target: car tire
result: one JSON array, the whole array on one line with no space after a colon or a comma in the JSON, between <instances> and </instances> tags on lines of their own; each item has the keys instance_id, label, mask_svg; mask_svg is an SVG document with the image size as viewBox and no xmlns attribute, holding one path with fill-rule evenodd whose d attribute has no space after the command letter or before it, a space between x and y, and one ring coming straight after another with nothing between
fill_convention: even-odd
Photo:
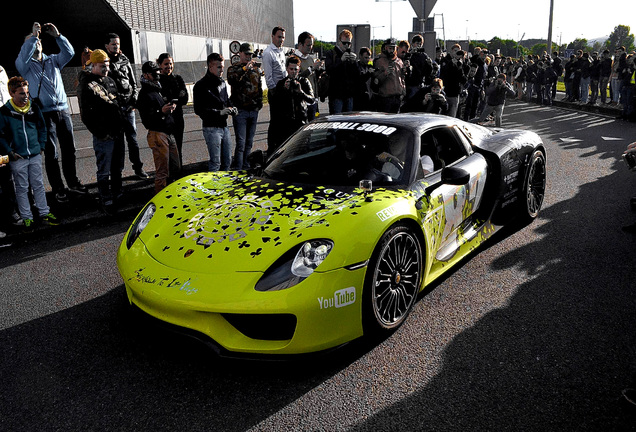
<instances>
[{"instance_id":1,"label":"car tire","mask_svg":"<svg viewBox=\"0 0 636 432\"><path fill-rule=\"evenodd\" d=\"M414 305L418 295L422 277L423 266L422 249L419 239L406 225L400 224L392 227L383 234L374 251L367 270L363 295L363 325L365 335L378 336L389 333L398 328L405 320Z\"/></svg>"},{"instance_id":2,"label":"car tire","mask_svg":"<svg viewBox=\"0 0 636 432\"><path fill-rule=\"evenodd\" d=\"M546 184L546 162L545 155L539 150L535 150L530 159L524 183L521 199L521 217L523 221L528 223L532 221L537 217L542 206L545 194Z\"/></svg>"}]
</instances>

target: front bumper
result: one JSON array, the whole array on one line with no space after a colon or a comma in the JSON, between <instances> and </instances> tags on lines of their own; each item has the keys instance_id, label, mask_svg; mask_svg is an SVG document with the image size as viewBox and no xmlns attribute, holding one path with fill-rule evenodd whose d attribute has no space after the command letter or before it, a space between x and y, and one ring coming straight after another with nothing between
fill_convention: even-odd
<instances>
[{"instance_id":1,"label":"front bumper","mask_svg":"<svg viewBox=\"0 0 636 432\"><path fill-rule=\"evenodd\" d=\"M324 350L341 345L362 335L361 305L365 266L352 271L341 268L323 273L316 272L297 285L281 291L259 292L253 288L263 274L258 272L214 273L194 273L181 271L159 263L150 256L143 243L138 239L129 250L122 242L117 258L118 267L125 284L129 302L148 315L170 324L205 335L225 350L241 353L280 354L298 354Z\"/></svg>"}]
</instances>

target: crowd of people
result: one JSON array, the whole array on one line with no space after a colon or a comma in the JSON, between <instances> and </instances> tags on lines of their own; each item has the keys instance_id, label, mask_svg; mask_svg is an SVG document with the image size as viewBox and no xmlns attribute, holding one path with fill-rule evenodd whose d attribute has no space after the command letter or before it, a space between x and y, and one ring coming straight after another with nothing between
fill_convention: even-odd
<instances>
[{"instance_id":1,"label":"crowd of people","mask_svg":"<svg viewBox=\"0 0 636 432\"><path fill-rule=\"evenodd\" d=\"M330 115L360 110L393 113L423 112L447 115L482 124L490 120L500 127L507 97L548 105L553 103L559 78L564 77L567 101L592 104L609 104L622 107L621 118L634 119L635 76L634 54L619 46L612 57L607 49L600 55L579 51L564 63L557 53L511 59L476 47L471 55L456 43L447 53L438 47L433 58L423 50L424 38L417 34L409 41L385 40L376 59L367 46L353 52L353 33L342 30L334 47L319 58L312 54L315 37L307 31L299 34L295 49L284 52L286 29L276 26L271 33L271 44L259 52L249 42L240 45L237 62L228 68L225 80L225 59L219 52L208 55L206 74L193 85L193 112L201 119L202 132L209 155L209 171L250 169L249 155L253 146L259 114L266 96L271 111L266 150L271 154L302 125L319 115L319 101L327 100ZM69 193L84 194L89 193L77 176L73 127L61 72L75 54L71 45L54 24L34 24L22 47L15 63L19 75L9 80L0 66L0 154L7 154L9 161L0 161L0 185L3 191L3 208L16 224L30 230L35 222L53 225L59 223L48 207L43 183L42 156L54 200L67 202ZM175 73L172 55L163 52L156 60L143 63L139 78L122 50L118 34L106 33L103 48L91 50L87 47L81 54L83 70L79 73L77 94L82 121L92 135L97 168L97 188L102 210L113 215L122 196L122 178L127 144L129 158L137 179L149 179L140 157L135 114L136 109L145 128L155 167L154 184L157 193L179 175L183 162L184 106L190 101L184 80ZM44 55L41 40L43 33L53 37L60 49L59 54ZM28 196L31 191L37 216L33 214ZM228 128L232 121L235 144Z\"/></svg>"}]
</instances>

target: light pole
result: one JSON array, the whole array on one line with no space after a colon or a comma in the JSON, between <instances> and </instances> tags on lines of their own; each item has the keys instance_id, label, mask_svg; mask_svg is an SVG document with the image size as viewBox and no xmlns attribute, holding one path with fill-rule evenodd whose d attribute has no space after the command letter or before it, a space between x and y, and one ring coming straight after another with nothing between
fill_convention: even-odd
<instances>
[{"instance_id":1,"label":"light pole","mask_svg":"<svg viewBox=\"0 0 636 432\"><path fill-rule=\"evenodd\" d=\"M375 43L374 30L377 28L383 28L387 27L383 25L381 26L373 26L372 29L372 39L371 44L372 58L375 58Z\"/></svg>"}]
</instances>

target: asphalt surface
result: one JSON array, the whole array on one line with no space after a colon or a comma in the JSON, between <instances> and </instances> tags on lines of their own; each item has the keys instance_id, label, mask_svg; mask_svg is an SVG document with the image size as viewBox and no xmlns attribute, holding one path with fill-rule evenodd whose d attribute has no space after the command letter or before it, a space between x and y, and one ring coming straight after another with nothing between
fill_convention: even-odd
<instances>
[{"instance_id":1,"label":"asphalt surface","mask_svg":"<svg viewBox=\"0 0 636 432\"><path fill-rule=\"evenodd\" d=\"M636 220L628 205L636 179L619 158L627 143L636 140L636 124L617 121L613 115L511 102L505 109L504 126L538 131L548 149L548 190L541 216L531 225L502 232L423 294L403 327L386 340L360 340L333 352L280 363L221 359L199 345L158 330L137 319L128 308L125 291L114 264L115 253L132 216L122 216L73 222L74 213L64 218L64 225L12 237L14 245L0 249L0 312L0 430L160 430L287 431L291 430L430 431L625 431L636 430L636 409L622 398L621 390L636 386L636 288L634 247L636 236L622 232L620 227ZM152 183L129 180L126 184L129 197L144 189L152 196ZM197 141L191 139L186 156L196 158ZM131 214L147 201L130 199Z\"/></svg>"}]
</instances>

